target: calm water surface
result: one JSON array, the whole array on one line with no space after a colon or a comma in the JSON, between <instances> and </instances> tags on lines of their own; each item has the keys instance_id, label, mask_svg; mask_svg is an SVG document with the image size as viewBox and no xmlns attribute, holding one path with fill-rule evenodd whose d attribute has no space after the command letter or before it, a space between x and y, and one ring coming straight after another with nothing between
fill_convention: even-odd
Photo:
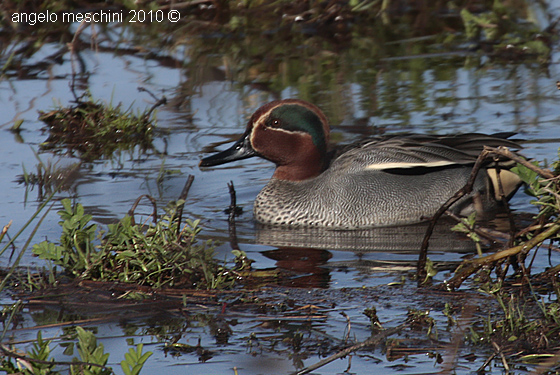
<instances>
[{"instance_id":1,"label":"calm water surface","mask_svg":"<svg viewBox=\"0 0 560 375\"><path fill-rule=\"evenodd\" d=\"M314 101L330 117L335 141L345 143L370 135L413 132L442 134L451 133L512 131L525 141L523 154L539 160L556 159L560 142L560 94L555 83L560 74L560 52L556 43L547 68L536 63L494 64L483 57L475 66L467 64L468 54L441 54L418 57L404 55L387 57L376 66L375 83L362 85L356 77L374 68L358 60L344 63L344 67L357 75L333 78L330 91L309 94L294 86L273 90L231 79L230 73L235 67L198 61L189 46L175 50L172 57L185 62L188 68L163 65L156 59L89 51L81 54L90 76L86 84L93 97L143 110L154 101L136 89L141 86L168 98L172 104L159 109L155 147L158 152L123 152L110 159L83 164L70 190L59 194L57 198L70 197L82 204L100 225L112 222L124 216L138 196L149 193L162 205L178 197L189 174L195 177L186 206L186 216L201 219L204 227L203 237L220 240L217 257L231 259L227 233L227 216L224 212L230 201L226 182L234 181L238 203L244 210L237 223L240 245L255 262L257 268L275 267L279 262L263 252L276 249L255 226L252 216L252 201L273 173L272 163L254 158L203 171L197 167L202 156L224 148L242 134L249 116L262 104L278 98L299 97ZM263 316L234 308L222 317L217 306L202 306L191 314L210 315L215 325L225 321L234 330L227 344L217 342L207 321L183 328L183 342L208 348L214 352L213 358L202 364L196 354L184 354L176 357L164 353L148 321L143 316L120 312L120 320L94 325L114 365L119 362L130 343L144 342L155 354L147 363L145 373L164 370L171 373L231 374L235 365L241 374L288 373L301 363L309 364L321 359L292 353L288 347L274 349L266 347L266 336L292 333L303 328L294 323L292 327L277 329ZM344 337L347 321L340 313L345 312L352 323L351 335L359 340L369 337L368 319L361 313L366 306L376 306L380 320L389 327L403 321L409 307L429 310L434 304L434 297L418 296L411 281L395 290L385 284L401 280L402 273L371 272L376 261L414 261L415 254L383 251L382 245L374 252L340 251L326 245L331 257L323 266L327 273L317 285L321 288L264 291L276 301L309 299L318 305L323 318L312 319L303 334L313 342L321 342L321 336ZM0 144L0 190L3 196L0 224L4 225L13 220L11 234L22 227L39 205L37 188L28 190L16 181L24 169L34 172L37 161L35 154L47 136L36 112L71 103L73 97L68 88L71 71L68 55L63 64L54 64L33 78L0 80L1 131ZM380 350L354 357L351 372L367 374L374 368L381 373L430 373L442 369L426 352L388 360ZM59 238L57 202L38 231L35 242ZM485 361L484 355L459 359L456 373L470 373ZM29 309L23 328L53 321L43 312ZM77 163L78 158L39 152L39 158L62 166ZM520 212L535 212L527 196L520 192L512 200L513 208ZM185 323L175 310L153 320L176 328ZM459 252L436 252L430 257L437 261L456 262L464 255ZM348 359L335 362L315 373L332 374L344 371L348 365ZM58 45L46 45L35 55L38 61L57 50ZM18 340L33 339L37 332L32 329L15 332ZM23 130L18 137L7 130L18 119L23 120ZM44 336L55 337L61 335L61 327L44 329ZM22 260L22 265L42 265L28 253ZM560 15L558 3L554 1L548 20ZM0 257L0 267L10 265L9 253ZM28 229L15 245L22 246L32 230ZM152 210L145 202L138 211L145 216ZM247 347L251 332L256 334L255 346ZM440 321L446 321L439 308L432 315ZM548 265L548 259L539 259L540 268ZM363 292L344 290L364 286ZM63 360L62 347L54 351ZM558 264L558 256L553 254L552 264ZM441 280L447 275L442 273L435 278ZM402 302L402 295L412 296ZM335 307L327 301L337 300ZM280 234L281 239L293 234Z\"/></svg>"}]
</instances>

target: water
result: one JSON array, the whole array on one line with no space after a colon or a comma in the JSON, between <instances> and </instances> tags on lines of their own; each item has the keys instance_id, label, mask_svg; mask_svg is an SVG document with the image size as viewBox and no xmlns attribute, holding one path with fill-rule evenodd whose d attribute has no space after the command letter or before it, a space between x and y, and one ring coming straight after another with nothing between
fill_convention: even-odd
<instances>
[{"instance_id":1,"label":"water","mask_svg":"<svg viewBox=\"0 0 560 375\"><path fill-rule=\"evenodd\" d=\"M142 155L138 150L122 152L111 159L83 163L70 190L55 195L57 200L68 197L81 204L102 225L122 218L141 194L153 195L161 206L178 197L189 174L195 177L187 199L185 216L200 219L204 227L201 237L221 240L216 250L218 259L231 259L225 210L230 202L226 182L233 181L243 213L236 222L241 247L260 269L285 266L269 252L277 247L252 220L252 201L274 172L270 162L254 158L203 171L197 166L201 157L225 148L242 134L249 116L264 103L277 98L300 97L320 105L330 119L335 142L346 143L368 135L416 132L420 133L517 132L524 141L524 154L539 160L554 160L560 143L560 115L555 77L560 76L560 52L555 42L548 66L533 62L499 63L467 53L416 53L416 43L403 43L386 53L390 55L378 60L364 47L357 58L346 52L336 57L323 50L324 60L318 59L312 45L284 52L285 61L239 58L234 52L216 50L220 37L211 34L166 53L152 55L84 50L80 55L90 76L79 82L96 98L141 110L152 105L153 98L136 90L139 85L168 98L170 105L158 108L155 150ZM412 337L396 337L402 347L410 348L412 354L390 354L380 349L359 352L350 359L338 360L315 373L338 374L350 366L350 372L364 374L373 371L384 373L432 373L442 368L431 355L443 352L445 366L453 359L450 341L454 333L444 332L446 319L441 312L446 302L460 306L467 298L472 305L491 303L477 294L427 295L416 289L409 277L414 271L415 254L408 252L366 251L352 251L327 244L317 267L324 272L293 282L302 288L266 288L254 294L268 302L266 311L232 303L227 295L220 295L218 301L228 301L224 313L222 304L194 304L183 310L177 305L162 308L154 318L141 305L118 309L113 318L102 322L86 321L111 354L110 364L117 365L130 344L146 343L146 349L156 352L143 370L148 374L163 369L171 373L232 373L235 366L240 374L287 373L337 351L336 342L344 337L351 321L350 339L363 340L370 336L369 319L362 313L365 307L376 307L380 321L389 328L405 320L409 308L431 311L440 328L439 337L428 339L425 330ZM17 181L23 170L34 171L40 145L47 137L36 112L51 110L56 103L67 105L74 99L69 89L72 68L69 54L65 54L63 64L52 63L35 74L0 80L0 105L2 112L0 147L0 190L3 196L0 224L5 225L12 219L11 236L22 227L39 206L38 189L27 190ZM43 311L28 307L24 321L12 334L18 340L34 339L38 325L56 324L42 329L44 337L59 337L69 324L60 323L60 314L65 320L107 318L110 309L94 309L71 303ZM203 363L196 352L174 356L163 350L162 338L180 334L180 342L210 350L212 357ZM470 373L479 367L490 354L466 347L456 359L456 373ZM34 243L46 238L54 242L61 235L56 212L61 206L56 202L36 234ZM431 260L451 264L461 260L465 249L449 252L433 250ZM27 61L32 67L59 49L59 44L46 44ZM39 152L41 160L66 165L79 162L74 156ZM536 212L526 195L520 192L511 201L516 212ZM379 262L392 262L409 271L378 271ZM22 266L43 265L28 252L21 261ZM232 330L226 342L217 339L216 326ZM16 135L8 130L17 119L23 120L22 132ZM145 219L152 209L145 200L137 211ZM11 265L10 250L0 257L0 267ZM552 2L547 23L558 14L559 4ZM31 225L15 243L20 248L31 233ZM295 349L293 336L303 334L303 348ZM549 264L544 256L535 263L540 270ZM265 47L253 39L247 51ZM142 31L131 29L122 33L126 38ZM434 278L440 282L450 275L443 271ZM232 38L232 49L247 47ZM111 35L121 35L121 28L115 24ZM59 346L54 355L66 361ZM558 264L558 254L552 253L552 264ZM101 42L101 46L111 48L112 42ZM287 267L309 266L304 262ZM460 245L471 246L468 242L457 240ZM318 306L307 312L305 305ZM144 47L158 51L149 43Z\"/></svg>"}]
</instances>

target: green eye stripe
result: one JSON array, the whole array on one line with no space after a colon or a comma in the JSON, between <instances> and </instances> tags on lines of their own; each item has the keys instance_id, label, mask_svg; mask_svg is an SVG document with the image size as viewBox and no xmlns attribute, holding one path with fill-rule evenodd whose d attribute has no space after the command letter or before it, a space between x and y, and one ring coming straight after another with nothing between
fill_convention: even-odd
<instances>
[{"instance_id":1,"label":"green eye stripe","mask_svg":"<svg viewBox=\"0 0 560 375\"><path fill-rule=\"evenodd\" d=\"M319 116L309 109L303 106L295 104L285 104L274 109L270 114L269 121L267 121L268 126L277 127L289 131L294 131L305 132L311 135L313 143L323 152L326 150L326 143L323 125ZM274 121L279 120L279 124L275 125Z\"/></svg>"}]
</instances>

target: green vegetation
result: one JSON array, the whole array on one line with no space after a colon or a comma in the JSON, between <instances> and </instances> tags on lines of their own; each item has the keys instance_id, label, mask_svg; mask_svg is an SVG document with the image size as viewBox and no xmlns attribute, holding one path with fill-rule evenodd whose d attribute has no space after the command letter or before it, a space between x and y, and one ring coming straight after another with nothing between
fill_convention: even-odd
<instances>
[{"instance_id":1,"label":"green vegetation","mask_svg":"<svg viewBox=\"0 0 560 375\"><path fill-rule=\"evenodd\" d=\"M41 150L64 151L70 155L78 156L85 161L90 161L105 157L111 157L116 150L128 150L136 146L140 147L142 152L152 148L154 122L153 111L157 105L162 105L164 100L150 109L136 115L132 114L132 109L122 110L120 105L115 106L94 101L90 95L85 94L86 100L79 98L76 104L65 108L61 107L49 112L41 112L39 119L47 125L49 136L41 145Z\"/></svg>"},{"instance_id":2,"label":"green vegetation","mask_svg":"<svg viewBox=\"0 0 560 375\"><path fill-rule=\"evenodd\" d=\"M539 207L539 212L535 217L533 222L521 229L517 229L513 217L510 217L510 236L504 250L472 260L464 261L456 271L454 276L446 282L445 289L457 289L465 279L479 271L488 274L494 269L499 279L504 279L510 264L514 267L518 276L529 279L531 275L531 266L524 264L531 250L537 250L545 241L549 241L551 245L556 241L560 240L560 189L560 159L553 162L550 169L542 168L538 162L529 162L513 154L507 150L498 150L493 151L493 156L508 157L519 163L512 170L525 182L527 194L536 198L531 203ZM456 226L455 230L467 233L476 243L480 243L480 237L474 226L474 217L463 220L460 225ZM560 264L551 269L555 271L560 270Z\"/></svg>"},{"instance_id":3,"label":"green vegetation","mask_svg":"<svg viewBox=\"0 0 560 375\"><path fill-rule=\"evenodd\" d=\"M535 219L550 223L559 221L560 217L560 148L558 155L559 159L553 162L548 170L540 163L536 161L532 163L535 168L518 164L513 171L518 174L527 186L526 193L535 198L531 203L539 207L539 212Z\"/></svg>"},{"instance_id":4,"label":"green vegetation","mask_svg":"<svg viewBox=\"0 0 560 375\"><path fill-rule=\"evenodd\" d=\"M549 40L549 36L541 34L541 30L538 29L535 24L526 22L520 22L513 9L501 1L494 1L490 10L476 15L471 12L468 8L463 8L460 13L462 19L464 24L466 37L471 40L476 40L480 42L483 48L490 52L496 57L511 60L533 56L542 62L546 61L550 52Z\"/></svg>"},{"instance_id":5,"label":"green vegetation","mask_svg":"<svg viewBox=\"0 0 560 375\"><path fill-rule=\"evenodd\" d=\"M476 212L474 212L466 218L461 218L461 221L452 228L452 230L458 232L463 233L475 243L476 248L478 256L482 256L482 249L481 240L475 229L476 219Z\"/></svg>"},{"instance_id":6,"label":"green vegetation","mask_svg":"<svg viewBox=\"0 0 560 375\"><path fill-rule=\"evenodd\" d=\"M441 286L445 289L456 289L471 275L480 292L493 297L499 308L488 306L488 316L482 316L484 309L478 308L477 318L469 328L467 336L472 344L494 347L502 356L502 362L507 366L506 356L516 355L521 362L532 362L550 359L557 362L557 356L551 352L560 345L558 334L560 330L560 311L558 303L560 292L558 288L560 265L552 265L541 273L535 274L531 271L535 256L545 242L549 242L549 252L554 248L554 243L560 242L560 159L553 162L548 170L537 161L530 162L517 158L506 150L496 150L494 157L511 157L519 163L512 170L526 183L526 193L535 198L532 203L540 208L532 223L525 224L521 229L517 228L514 218L510 218L511 235L507 243L502 244L504 249L484 256L479 251L479 257L472 260L466 260L458 267L453 276ZM477 243L479 249L483 231L476 225L472 216L457 226L456 230L467 233L471 239ZM444 314L450 321L456 321L447 305ZM475 309L471 305L462 306L462 314L469 309L472 315ZM533 256L529 257L530 252L534 252ZM513 273L507 272L511 268Z\"/></svg>"},{"instance_id":7,"label":"green vegetation","mask_svg":"<svg viewBox=\"0 0 560 375\"><path fill-rule=\"evenodd\" d=\"M0 369L7 374L42 375L58 375L62 373L55 369L62 365L69 366L71 375L107 375L114 374L113 370L106 366L110 353L105 353L103 343L98 343L94 334L80 327L76 327L77 349L80 358L74 357L72 362L58 362L51 355L52 349L50 345L52 341L44 340L40 330L37 334L37 339L33 344L33 348L23 355L19 352L8 350L6 346L1 347L3 357L0 362ZM144 344L139 344L135 348L130 348L124 359L121 363L121 367L125 375L138 375L146 361L154 353L150 352L142 353ZM74 347L72 343L66 347L65 354L71 355Z\"/></svg>"},{"instance_id":8,"label":"green vegetation","mask_svg":"<svg viewBox=\"0 0 560 375\"><path fill-rule=\"evenodd\" d=\"M363 98L364 118L391 118L391 123L408 125L413 112L441 120L440 108L453 115L454 89L433 90L429 85L457 81L457 68L473 67L473 82L492 64L519 63L503 68L513 70L525 63L547 65L555 30L541 30L531 19L524 1L482 0L478 1L408 2L368 0L297 2L281 0L223 1L181 3L179 23L159 22L85 25L80 34L73 25L62 23L13 23L10 16L15 12L62 11L85 8L95 11L111 5L112 12L137 9L169 11L173 3L117 1L95 5L88 2L62 0L37 2L23 0L0 3L0 80L44 78L52 64L72 64L72 80L87 76L88 71L75 72L81 52L92 49L105 53L129 54L194 71L177 89L176 103L187 108L193 95L207 79L227 81L244 88L253 84L266 93L278 93L288 88L299 97L320 104L329 102L326 112L336 125L346 116L338 105L351 95ZM215 260L213 243L199 241L199 221L181 219L182 200L167 205L164 215L150 224L136 224L132 214L101 231L81 204L63 200L60 215L61 234L59 242L45 241L33 246L33 253L49 262L49 272L18 273L21 289L34 291L82 280L128 284L123 288L152 287L174 287L186 311L187 289L227 289L235 285L236 277L247 277L252 264L240 250L234 250L236 269L228 269ZM534 222L521 229L515 227L505 250L483 257L482 239L473 216L456 227L476 242L480 257L466 261L442 287L457 290L467 278L485 295L491 296L494 304L467 317L473 325L466 338L478 345L497 345L508 353L524 353L514 360L527 361L548 358L560 344L556 337L560 327L558 302L544 302L538 295L547 293L559 299L557 284L559 264L540 274L532 275L529 254L548 240L551 248L558 239L560 203L560 161L556 161L548 172L542 165L519 165L516 171L525 181L540 210ZM138 149L140 153L152 149L155 125L153 108L139 113L99 101L86 94L71 104L40 114L49 138L40 146L43 152L67 153L87 162L110 157L117 151ZM248 336L255 343L254 356L289 343L295 353L305 354L338 350L340 343L322 332L314 342L312 334L319 332L312 324L296 325L294 315L309 323L314 315L303 312L308 301L267 302L256 297L249 302L260 314L294 313L285 321L265 323L280 332L289 320L294 332L287 335ZM1 368L8 373L57 374L59 363L53 361L50 345L39 333L31 351L19 357L6 354ZM22 183L40 188L39 201L49 194L33 218L41 212L79 164L65 170L39 158L36 170L24 172ZM70 364L70 373L103 374L112 372L106 366L108 356L92 334L78 327L76 339L80 363ZM436 341L447 333L437 327L435 310L409 309L408 318L412 330ZM185 326L170 333L165 348L172 353L197 353L203 362L213 354L201 346L182 342L183 334L197 322L180 317ZM188 319L208 320L207 325L219 344L227 341L230 328L221 313L209 318L206 312ZM129 350L120 366L126 375L138 374L148 356L140 346ZM447 303L442 313L452 327L468 315L469 300L460 310ZM41 219L3 279L0 291L16 272L23 252L31 245ZM280 278L278 269L262 271L253 286L270 285ZM1 311L5 330L14 321L21 302ZM374 306L364 311L375 333L382 328ZM350 297L342 296L315 316L323 322L336 304ZM22 132L22 121L16 120L10 130L16 134ZM205 294L197 304L218 300L215 295ZM219 306L225 310L227 303L247 303L243 296ZM132 290L122 294L128 297L146 297ZM347 288L348 295L363 292L358 288ZM309 326L309 336L297 331ZM452 293L444 292L437 299L448 298ZM21 231L1 251L5 252ZM503 94L514 90L504 86Z\"/></svg>"},{"instance_id":9,"label":"green vegetation","mask_svg":"<svg viewBox=\"0 0 560 375\"><path fill-rule=\"evenodd\" d=\"M145 225L135 224L131 216L127 216L115 224L110 224L106 233L97 230L97 225L90 223L91 215L86 214L81 204L71 205L70 201L66 199L62 201L64 209L58 212L62 229L59 245L45 240L32 248L34 254L63 268L67 274L74 278L99 281L117 281L159 288L164 286L203 289L220 289L232 287L234 280L230 272L213 258L214 254L213 246L211 240L199 245L196 235L200 232L199 221L186 220L186 225L180 228L179 208L183 205L183 201L170 203L165 209L166 213L153 224ZM99 236L100 244L94 244Z\"/></svg>"},{"instance_id":10,"label":"green vegetation","mask_svg":"<svg viewBox=\"0 0 560 375\"><path fill-rule=\"evenodd\" d=\"M78 58L81 51L92 48L105 53L129 54L176 65L194 72L205 66L208 71L204 74L194 74L178 88L178 103L194 113L189 97L214 69L222 72L213 79L226 79L237 85L258 85L273 93L293 87L300 98L316 103L342 103L350 94L348 84L356 84L364 101L362 105L370 115L400 117L404 126L415 111L435 111L426 104L427 83L424 73L428 66L440 77L453 75L458 66L478 67L511 62L548 63L550 51L549 45L555 37L554 30L541 30L530 17L527 5L524 1L509 2L498 0L426 2L407 2L371 0L359 1L319 1L303 2L263 0L255 1L227 1L180 3L178 7L153 1L139 3L119 0L111 3L111 12L121 12L128 21L138 11L153 12L166 16L170 10L180 11L180 22L134 22L85 24L80 32L72 33L71 25L63 22L27 24L13 24L10 17L0 18L0 27L11 39L0 45L1 79L26 76L36 77L38 65ZM80 6L80 2L52 0L38 3L29 1L1 3L0 10L4 15L41 10L60 13ZM345 117L340 106L331 104L324 110L335 125ZM50 42L60 43L61 49L46 57L36 57L42 46ZM441 108L454 101L453 96L444 94L436 98ZM385 70L388 63L402 71L399 77ZM109 10L103 5L92 9L89 3L82 7L92 11ZM114 40L116 30L127 38ZM50 146L62 147L55 138ZM429 60L413 58L419 55L429 56ZM76 143L70 141L65 144L75 147ZM81 77L73 69L72 76Z\"/></svg>"},{"instance_id":11,"label":"green vegetation","mask_svg":"<svg viewBox=\"0 0 560 375\"><path fill-rule=\"evenodd\" d=\"M524 294L517 291L508 290L500 285L495 285L493 290L486 289L489 285L483 291L494 296L500 307L501 312L490 315L470 327L470 340L476 345L488 345L494 342L498 343L502 346L507 346L508 351L514 352L519 351L524 354L535 354L557 346L560 342L556 336L560 327L559 307L557 302L553 302L546 305L540 300L539 296L532 291L528 299Z\"/></svg>"},{"instance_id":12,"label":"green vegetation","mask_svg":"<svg viewBox=\"0 0 560 375\"><path fill-rule=\"evenodd\" d=\"M98 231L97 225L90 222L92 217L84 212L83 206L79 204L73 206L67 198L62 202L63 208L59 213L62 232L59 245L46 241L33 246L33 253L59 267L69 278L81 280L110 281L125 282L131 284L131 289L141 285L157 288L165 287L179 287L196 289L207 288L218 289L232 287L234 280L231 271L219 265L213 257L213 246L211 240L199 245L196 237L200 230L198 221L185 220L185 225L181 227L180 213L184 201L172 202L165 209L166 213L152 224L136 225L132 216L127 216L117 223L108 226L107 232ZM30 351L23 353L13 348L8 349L8 343L1 347L0 369L8 374L47 375L58 375L60 366L69 366L71 374L109 375L115 373L107 365L109 353L105 353L103 344L99 343L93 334L77 326L75 338L65 337L64 354L72 356L74 344L66 340L77 340L76 346L79 356L70 362L57 361L52 356L51 341L44 340L40 330ZM3 279L2 286L15 274L18 281L28 290L40 288L44 291L64 281L53 266L48 273L33 274L28 270L26 280L22 272L16 272L17 261ZM134 348L130 348L121 364L122 371L127 375L138 375L152 352L143 353L143 347L140 343ZM23 305L20 301L10 306L4 307L1 317L4 327L3 338L11 322L16 325ZM142 293L131 292L123 294L129 298L143 298ZM52 198L52 194L37 211L36 216ZM245 257L244 252L238 252L238 257ZM24 246L20 255L26 250Z\"/></svg>"}]
</instances>

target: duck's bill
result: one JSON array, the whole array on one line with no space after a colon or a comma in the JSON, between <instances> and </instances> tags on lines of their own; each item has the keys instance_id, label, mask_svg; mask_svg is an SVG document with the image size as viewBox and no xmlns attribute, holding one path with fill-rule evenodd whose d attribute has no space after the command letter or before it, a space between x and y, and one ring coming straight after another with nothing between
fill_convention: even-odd
<instances>
[{"instance_id":1,"label":"duck's bill","mask_svg":"<svg viewBox=\"0 0 560 375\"><path fill-rule=\"evenodd\" d=\"M258 155L252 147L250 143L249 134L245 134L241 139L236 142L233 146L226 150L213 155L202 159L199 165L201 167L208 167L215 166L238 160L249 158Z\"/></svg>"}]
</instances>

